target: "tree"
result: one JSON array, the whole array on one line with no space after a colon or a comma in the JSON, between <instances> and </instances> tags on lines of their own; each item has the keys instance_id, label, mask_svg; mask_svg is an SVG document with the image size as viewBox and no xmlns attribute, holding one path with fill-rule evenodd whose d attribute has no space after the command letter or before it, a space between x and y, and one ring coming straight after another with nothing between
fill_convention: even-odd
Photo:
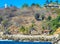
<instances>
[{"instance_id":1,"label":"tree","mask_svg":"<svg viewBox=\"0 0 60 44\"><path fill-rule=\"evenodd\" d=\"M44 15L41 15L42 19L43 21L45 17Z\"/></svg>"},{"instance_id":2,"label":"tree","mask_svg":"<svg viewBox=\"0 0 60 44\"><path fill-rule=\"evenodd\" d=\"M58 15L57 18L58 21L60 21L60 15Z\"/></svg>"},{"instance_id":3,"label":"tree","mask_svg":"<svg viewBox=\"0 0 60 44\"><path fill-rule=\"evenodd\" d=\"M40 7L40 5L38 4L35 5L38 7Z\"/></svg>"},{"instance_id":4,"label":"tree","mask_svg":"<svg viewBox=\"0 0 60 44\"><path fill-rule=\"evenodd\" d=\"M42 29L45 30L45 28L42 24Z\"/></svg>"},{"instance_id":5,"label":"tree","mask_svg":"<svg viewBox=\"0 0 60 44\"><path fill-rule=\"evenodd\" d=\"M3 19L2 16L0 16L0 24Z\"/></svg>"},{"instance_id":6,"label":"tree","mask_svg":"<svg viewBox=\"0 0 60 44\"><path fill-rule=\"evenodd\" d=\"M39 20L40 15L38 14L39 13L35 14L35 19L38 20Z\"/></svg>"},{"instance_id":7,"label":"tree","mask_svg":"<svg viewBox=\"0 0 60 44\"><path fill-rule=\"evenodd\" d=\"M48 21L42 23L42 29L46 29L46 26L48 30L49 29L50 30L50 34L53 34L56 30L56 29L60 27L60 15L58 15L57 18L53 19L51 19L51 16L48 16ZM44 25L45 25L45 26L44 27Z\"/></svg>"},{"instance_id":8,"label":"tree","mask_svg":"<svg viewBox=\"0 0 60 44\"><path fill-rule=\"evenodd\" d=\"M8 23L8 20L3 20L2 23L4 27L6 27Z\"/></svg>"},{"instance_id":9,"label":"tree","mask_svg":"<svg viewBox=\"0 0 60 44\"><path fill-rule=\"evenodd\" d=\"M21 26L20 31L23 32L25 31L25 27L23 26Z\"/></svg>"},{"instance_id":10,"label":"tree","mask_svg":"<svg viewBox=\"0 0 60 44\"><path fill-rule=\"evenodd\" d=\"M25 5L24 3L22 7L25 8L23 7L28 7L28 4L25 3Z\"/></svg>"},{"instance_id":11,"label":"tree","mask_svg":"<svg viewBox=\"0 0 60 44\"><path fill-rule=\"evenodd\" d=\"M47 29L50 30L51 30L51 24L49 22L47 25Z\"/></svg>"},{"instance_id":12,"label":"tree","mask_svg":"<svg viewBox=\"0 0 60 44\"><path fill-rule=\"evenodd\" d=\"M60 27L60 16L59 16L55 19L54 19L50 22L52 33L51 31L52 35L56 30L56 29Z\"/></svg>"},{"instance_id":13,"label":"tree","mask_svg":"<svg viewBox=\"0 0 60 44\"><path fill-rule=\"evenodd\" d=\"M7 29L4 34L11 34L10 29Z\"/></svg>"},{"instance_id":14,"label":"tree","mask_svg":"<svg viewBox=\"0 0 60 44\"><path fill-rule=\"evenodd\" d=\"M48 16L47 20L51 20L51 16Z\"/></svg>"},{"instance_id":15,"label":"tree","mask_svg":"<svg viewBox=\"0 0 60 44\"><path fill-rule=\"evenodd\" d=\"M25 30L25 34L29 34L29 33L30 29L29 31L30 27L26 27Z\"/></svg>"},{"instance_id":16,"label":"tree","mask_svg":"<svg viewBox=\"0 0 60 44\"><path fill-rule=\"evenodd\" d=\"M31 6L35 6L35 3L32 3Z\"/></svg>"},{"instance_id":17,"label":"tree","mask_svg":"<svg viewBox=\"0 0 60 44\"><path fill-rule=\"evenodd\" d=\"M32 3L31 6L35 6L40 7L40 5L38 4Z\"/></svg>"}]
</instances>

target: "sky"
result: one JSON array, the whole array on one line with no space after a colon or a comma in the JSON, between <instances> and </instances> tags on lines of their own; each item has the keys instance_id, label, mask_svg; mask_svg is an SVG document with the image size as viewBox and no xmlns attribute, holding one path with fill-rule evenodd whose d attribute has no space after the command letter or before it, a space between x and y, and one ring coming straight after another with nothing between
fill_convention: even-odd
<instances>
[{"instance_id":1,"label":"sky","mask_svg":"<svg viewBox=\"0 0 60 44\"><path fill-rule=\"evenodd\" d=\"M0 0L0 8L5 6L4 5L4 4L8 4L9 7L11 4L19 8L21 8L24 3L28 4L30 7L32 3L38 4L42 6L44 6L42 5L46 3L46 0ZM53 0L54 3L56 0ZM59 4L60 2L60 0L59 0ZM50 1L51 0L49 0L49 1Z\"/></svg>"}]
</instances>

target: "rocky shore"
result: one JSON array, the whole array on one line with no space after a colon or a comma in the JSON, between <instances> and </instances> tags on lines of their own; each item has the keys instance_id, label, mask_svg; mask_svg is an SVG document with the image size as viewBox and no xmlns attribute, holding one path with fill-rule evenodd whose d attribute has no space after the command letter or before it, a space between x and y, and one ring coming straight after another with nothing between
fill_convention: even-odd
<instances>
[{"instance_id":1,"label":"rocky shore","mask_svg":"<svg viewBox=\"0 0 60 44\"><path fill-rule=\"evenodd\" d=\"M0 40L10 40L22 42L52 42L52 43L56 40L57 40L59 36L57 35L48 35L50 36L44 35L22 35L16 34L18 35L4 35L0 36Z\"/></svg>"}]
</instances>

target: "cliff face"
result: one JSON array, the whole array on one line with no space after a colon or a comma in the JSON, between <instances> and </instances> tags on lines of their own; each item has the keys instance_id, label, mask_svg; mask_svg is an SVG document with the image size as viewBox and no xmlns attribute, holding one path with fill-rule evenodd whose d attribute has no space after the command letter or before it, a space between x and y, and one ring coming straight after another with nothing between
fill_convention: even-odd
<instances>
[{"instance_id":1,"label":"cliff face","mask_svg":"<svg viewBox=\"0 0 60 44\"><path fill-rule=\"evenodd\" d=\"M38 33L42 33L41 31L42 31L42 22L46 20L48 16L51 16L53 19L57 17L57 14L55 13L53 14L51 10L45 8L39 8L39 7L28 7L28 8L17 9L17 8L14 9L14 8L7 8L7 9L0 10L0 15L2 17L3 20L1 21L1 24L5 27L4 29L8 30L10 28L10 30L14 28L14 30L11 31L15 33L15 31L14 30L20 30L18 29L19 27L24 26L24 27L30 27L31 25L34 24L34 28L37 30ZM41 19L39 21L38 20L36 20L35 15L39 14L39 19ZM17 26L17 29L16 29L13 27L13 28L10 28L12 25ZM3 24L2 21L7 20L6 24ZM42 16L44 16L44 20L42 20ZM3 25L6 25L6 26Z\"/></svg>"}]
</instances>

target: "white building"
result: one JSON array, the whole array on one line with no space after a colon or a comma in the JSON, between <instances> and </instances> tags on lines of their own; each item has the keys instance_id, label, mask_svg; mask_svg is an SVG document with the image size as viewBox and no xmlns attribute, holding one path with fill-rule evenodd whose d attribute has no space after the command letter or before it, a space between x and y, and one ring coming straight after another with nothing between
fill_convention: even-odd
<instances>
[{"instance_id":1,"label":"white building","mask_svg":"<svg viewBox=\"0 0 60 44\"><path fill-rule=\"evenodd\" d=\"M6 4L3 6L6 8L9 6Z\"/></svg>"}]
</instances>

